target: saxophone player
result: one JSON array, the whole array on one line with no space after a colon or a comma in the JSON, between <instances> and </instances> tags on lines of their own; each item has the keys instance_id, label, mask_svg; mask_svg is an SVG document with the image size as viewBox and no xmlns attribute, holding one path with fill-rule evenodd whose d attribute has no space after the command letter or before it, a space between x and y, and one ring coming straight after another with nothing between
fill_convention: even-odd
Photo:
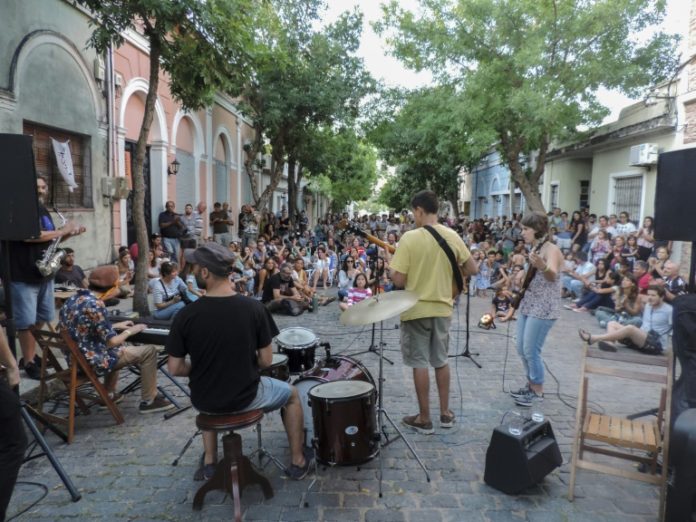
<instances>
[{"instance_id":1,"label":"saxophone player","mask_svg":"<svg viewBox=\"0 0 696 522\"><path fill-rule=\"evenodd\" d=\"M48 186L46 178L41 177L37 179L37 193L39 205L40 234L38 238L10 242L11 253L10 257L11 299L17 333L22 353L19 364L29 378L38 380L40 376L40 365L35 350L35 341L30 330L32 326L52 321L55 314L53 288L53 273L44 277L37 267L37 262L43 259L45 251L55 242L61 242L73 236L83 233L86 230L74 221L67 221L64 226L57 229L45 205L48 193Z\"/></svg>"}]
</instances>

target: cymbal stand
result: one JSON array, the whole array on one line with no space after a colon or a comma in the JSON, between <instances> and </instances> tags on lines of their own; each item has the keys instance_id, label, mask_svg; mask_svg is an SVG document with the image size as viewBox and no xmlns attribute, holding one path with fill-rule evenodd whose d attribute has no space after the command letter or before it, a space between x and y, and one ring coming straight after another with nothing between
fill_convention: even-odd
<instances>
[{"instance_id":1,"label":"cymbal stand","mask_svg":"<svg viewBox=\"0 0 696 522\"><path fill-rule=\"evenodd\" d=\"M470 334L470 301L471 291L469 287L469 277L465 278L466 298L466 323L465 346L464 350L461 354L450 355L447 357L462 357L467 358L476 366L481 370L482 365L475 360L474 356L480 356L479 352L472 353L469 348Z\"/></svg>"},{"instance_id":2,"label":"cymbal stand","mask_svg":"<svg viewBox=\"0 0 696 522\"><path fill-rule=\"evenodd\" d=\"M383 348L381 332L380 333L380 345L375 345L376 323L372 323L372 328L370 345L367 350L360 351L350 355L360 355L370 353L377 355L382 359L382 358L391 365L394 365L394 361L382 355L382 348ZM379 301L379 280L382 274L383 273L377 271L378 250L376 244L373 253L370 255L371 259L371 265L375 276L372 287L372 293L376 300ZM380 350L378 353L378 346Z\"/></svg>"},{"instance_id":3,"label":"cymbal stand","mask_svg":"<svg viewBox=\"0 0 696 522\"><path fill-rule=\"evenodd\" d=\"M403 440L409 450L425 473L427 482L431 482L429 471L413 447L397 424L391 418L383 405L383 385L384 381L383 370L383 363L384 357L383 352L385 344L383 341L383 322L380 320L379 364L378 399L378 433L376 437L378 447L379 461L379 470L378 475L379 479L379 498L383 497L382 485L383 475L383 460L382 449L399 439ZM397 433L397 436L389 440L384 429L384 420L385 418ZM382 443L382 435L387 439L385 443Z\"/></svg>"}]
</instances>

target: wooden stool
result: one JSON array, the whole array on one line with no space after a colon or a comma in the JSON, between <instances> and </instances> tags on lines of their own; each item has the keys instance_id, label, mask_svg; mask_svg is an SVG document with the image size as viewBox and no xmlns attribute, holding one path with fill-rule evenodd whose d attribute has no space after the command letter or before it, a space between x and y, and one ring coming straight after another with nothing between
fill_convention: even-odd
<instances>
[{"instance_id":1,"label":"wooden stool","mask_svg":"<svg viewBox=\"0 0 696 522\"><path fill-rule=\"evenodd\" d=\"M200 430L217 432L224 431L229 432L222 437L223 449L223 459L217 464L213 477L200 487L193 500L193 509L198 511L202 508L205 496L210 490L224 490L231 494L234 500L235 516L235 521L241 521L241 493L246 486L252 484L260 485L266 499L273 498L273 490L268 479L261 475L253 468L249 459L242 453L242 438L236 431L260 423L263 417L263 410L253 410L245 413L214 415L201 413L196 416L196 425Z\"/></svg>"}]
</instances>

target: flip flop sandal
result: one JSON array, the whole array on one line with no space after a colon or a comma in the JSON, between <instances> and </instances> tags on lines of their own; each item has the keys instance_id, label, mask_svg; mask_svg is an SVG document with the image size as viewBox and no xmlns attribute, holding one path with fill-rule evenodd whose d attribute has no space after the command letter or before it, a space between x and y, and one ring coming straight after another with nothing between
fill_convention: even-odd
<instances>
[{"instance_id":1,"label":"flip flop sandal","mask_svg":"<svg viewBox=\"0 0 696 522\"><path fill-rule=\"evenodd\" d=\"M578 331L580 338L584 341L588 343L588 345L592 345L593 343L592 337L590 333L583 329L579 329Z\"/></svg>"}]
</instances>

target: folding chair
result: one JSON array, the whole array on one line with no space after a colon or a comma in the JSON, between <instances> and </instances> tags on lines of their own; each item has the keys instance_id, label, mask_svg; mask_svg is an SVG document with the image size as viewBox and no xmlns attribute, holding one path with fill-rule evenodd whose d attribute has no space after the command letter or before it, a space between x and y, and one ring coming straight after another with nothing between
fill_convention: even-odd
<instances>
[{"instance_id":1,"label":"folding chair","mask_svg":"<svg viewBox=\"0 0 696 522\"><path fill-rule=\"evenodd\" d=\"M107 407L117 424L123 423L124 419L119 409L109 396L107 390L97 376L94 370L70 336L65 331L59 332L33 329L32 332L42 352L41 377L39 388L38 410L48 419L56 423L67 424L67 442L71 443L74 437L75 417L76 405L85 416L90 413L89 408L99 402ZM69 397L68 412L67 418L48 413L43 411L43 406L48 397L47 384L52 380L60 380L66 388ZM66 357L68 362L65 368L52 351L52 349L59 349ZM48 373L48 369L54 369L53 373Z\"/></svg>"},{"instance_id":2,"label":"folding chair","mask_svg":"<svg viewBox=\"0 0 696 522\"><path fill-rule=\"evenodd\" d=\"M664 512L669 440L673 357L670 351L665 357L648 355L616 352L604 352L586 345L584 349L579 391L568 498L573 501L577 469L579 468L658 485L660 489L659 519L662 520ZM598 387L601 382L618 382L619 386L614 388L617 394L626 393L625 388L620 385L627 380L642 383L646 387L660 385L660 398L656 418L649 421L631 419L624 416L614 416L593 411L588 406L589 385L593 383L593 388ZM584 458L584 452L642 463L645 472L634 471L613 461L602 463ZM662 467L658 469L658 459L661 455Z\"/></svg>"}]
</instances>

